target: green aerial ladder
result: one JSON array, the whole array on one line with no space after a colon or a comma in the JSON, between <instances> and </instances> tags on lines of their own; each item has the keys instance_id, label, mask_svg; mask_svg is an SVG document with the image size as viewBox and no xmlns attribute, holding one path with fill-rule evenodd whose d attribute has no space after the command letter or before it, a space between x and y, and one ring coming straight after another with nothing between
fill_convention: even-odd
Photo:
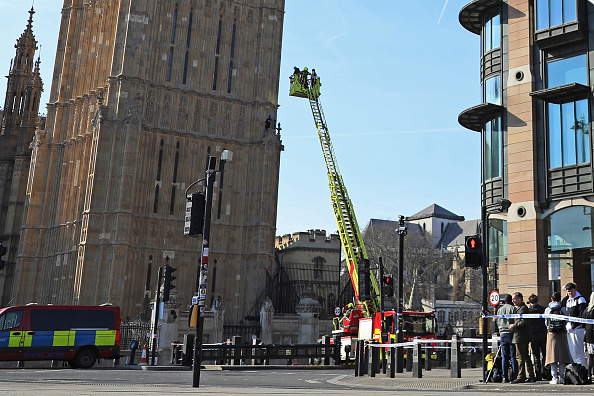
<instances>
[{"instance_id":1,"label":"green aerial ladder","mask_svg":"<svg viewBox=\"0 0 594 396\"><path fill-rule=\"evenodd\" d=\"M290 96L308 98L316 126L318 130L318 135L327 169L332 205L337 223L339 233L357 302L363 312L364 317L380 311L380 294L373 273L369 268L369 261L362 237L357 223L354 210L338 167L327 125L319 99L321 82L314 69L309 73L306 67L302 72L295 68L295 72L291 77ZM360 266L363 270L362 275L368 274L370 291L360 291L359 272Z\"/></svg>"}]
</instances>

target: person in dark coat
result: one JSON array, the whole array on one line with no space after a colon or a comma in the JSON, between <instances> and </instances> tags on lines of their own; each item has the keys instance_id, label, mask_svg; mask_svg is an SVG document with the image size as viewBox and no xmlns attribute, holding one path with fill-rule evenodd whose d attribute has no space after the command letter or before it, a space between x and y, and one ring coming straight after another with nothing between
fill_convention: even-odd
<instances>
[{"instance_id":1,"label":"person in dark coat","mask_svg":"<svg viewBox=\"0 0 594 396\"><path fill-rule=\"evenodd\" d=\"M519 369L518 376L512 383L532 382L536 382L532 361L529 354L529 344L531 340L531 329L529 319L518 318L508 328L514 332L512 343L516 345L516 357L517 355ZM528 308L524 302L522 293L517 292L512 295L512 300L517 309L517 314L528 314L529 312Z\"/></svg>"},{"instance_id":2,"label":"person in dark coat","mask_svg":"<svg viewBox=\"0 0 594 396\"><path fill-rule=\"evenodd\" d=\"M588 354L588 375L591 381L594 371L594 324L585 324L585 336L584 340L586 353ZM594 319L594 292L591 292L589 303L585 311L583 312L582 317L589 319Z\"/></svg>"},{"instance_id":3,"label":"person in dark coat","mask_svg":"<svg viewBox=\"0 0 594 396\"><path fill-rule=\"evenodd\" d=\"M534 366L536 379L540 380L548 378L547 371L544 366L546 358L547 327L544 318L534 318L530 320L532 337L530 345L534 361ZM529 298L529 314L544 314L546 308L539 304L538 297L533 293Z\"/></svg>"}]
</instances>

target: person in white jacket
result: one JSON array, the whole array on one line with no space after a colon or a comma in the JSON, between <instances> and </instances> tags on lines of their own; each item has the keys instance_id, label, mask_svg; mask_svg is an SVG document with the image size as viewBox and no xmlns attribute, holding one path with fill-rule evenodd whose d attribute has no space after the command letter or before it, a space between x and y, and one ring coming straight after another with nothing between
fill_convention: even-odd
<instances>
[{"instance_id":1,"label":"person in white jacket","mask_svg":"<svg viewBox=\"0 0 594 396\"><path fill-rule=\"evenodd\" d=\"M573 362L581 365L586 366L586 361L585 357L584 344L585 329L583 325L577 322L568 321L566 325L567 333L567 338L570 354ZM568 297L566 304L567 315L574 317L581 317L583 312L587 306L587 302L583 296L576 290L576 285L571 282L566 284L564 288Z\"/></svg>"}]
</instances>

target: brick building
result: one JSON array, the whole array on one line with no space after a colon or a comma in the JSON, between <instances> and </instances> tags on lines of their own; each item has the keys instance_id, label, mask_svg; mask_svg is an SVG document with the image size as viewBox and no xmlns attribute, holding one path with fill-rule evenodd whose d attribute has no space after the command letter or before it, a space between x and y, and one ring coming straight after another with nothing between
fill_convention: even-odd
<instances>
[{"instance_id":1,"label":"brick building","mask_svg":"<svg viewBox=\"0 0 594 396\"><path fill-rule=\"evenodd\" d=\"M591 124L592 101L591 86L593 44L590 40L594 31L594 3L583 0L507 0L475 0L463 7L459 14L459 20L463 27L480 37L481 51L480 61L482 92L482 103L463 111L459 117L460 125L482 134L482 203L488 211L498 210L497 199L507 198L512 203L507 212L490 216L488 241L491 264L498 267L500 289L504 292L522 291L525 295L538 294L544 302L550 293L570 281L576 282L581 293L588 296L592 288L594 187L593 182Z\"/></svg>"}]
</instances>

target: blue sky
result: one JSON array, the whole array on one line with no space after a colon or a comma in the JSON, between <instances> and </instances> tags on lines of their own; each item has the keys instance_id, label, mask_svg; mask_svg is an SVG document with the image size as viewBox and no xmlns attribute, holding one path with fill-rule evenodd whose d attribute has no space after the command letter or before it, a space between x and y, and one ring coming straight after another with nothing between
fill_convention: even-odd
<instances>
[{"instance_id":1,"label":"blue sky","mask_svg":"<svg viewBox=\"0 0 594 396\"><path fill-rule=\"evenodd\" d=\"M327 175L317 133L307 100L288 96L289 84L288 78L294 66L315 68L322 81L321 100L340 170L355 208L359 226L363 228L370 218L397 219L399 215L411 215L434 203L468 219L480 217L480 134L463 129L457 122L457 115L463 110L480 103L479 37L463 29L458 22L458 12L470 0L377 0L373 1L339 0L286 0L278 116L285 151L281 155L277 235L320 228L332 233L337 229L330 203ZM45 86L42 104L49 98L62 5L61 0L43 0L35 3L34 32L42 47L42 76ZM25 28L31 3L0 0L2 7L2 44L0 48L0 70L7 74L16 41Z\"/></svg>"}]
</instances>

